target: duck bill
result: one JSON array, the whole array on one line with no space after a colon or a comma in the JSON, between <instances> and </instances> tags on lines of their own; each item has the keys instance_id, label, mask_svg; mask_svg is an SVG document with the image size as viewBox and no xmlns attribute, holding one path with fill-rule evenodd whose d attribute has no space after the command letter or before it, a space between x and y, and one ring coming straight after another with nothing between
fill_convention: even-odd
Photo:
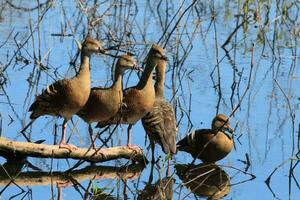
<instances>
[{"instance_id":1,"label":"duck bill","mask_svg":"<svg viewBox=\"0 0 300 200\"><path fill-rule=\"evenodd\" d=\"M100 48L98 52L100 53L98 54L106 54L107 52L105 49L101 48Z\"/></svg>"},{"instance_id":2,"label":"duck bill","mask_svg":"<svg viewBox=\"0 0 300 200\"><path fill-rule=\"evenodd\" d=\"M234 131L231 127L227 127L227 129L226 129L229 133L233 134L234 132Z\"/></svg>"},{"instance_id":3,"label":"duck bill","mask_svg":"<svg viewBox=\"0 0 300 200\"><path fill-rule=\"evenodd\" d=\"M234 130L230 127L226 127L225 131L226 135L231 136L231 137L235 135Z\"/></svg>"},{"instance_id":4,"label":"duck bill","mask_svg":"<svg viewBox=\"0 0 300 200\"><path fill-rule=\"evenodd\" d=\"M156 80L157 75L155 71L152 76L152 79L155 80Z\"/></svg>"},{"instance_id":5,"label":"duck bill","mask_svg":"<svg viewBox=\"0 0 300 200\"><path fill-rule=\"evenodd\" d=\"M169 61L168 57L164 55L160 57L162 58L160 59L167 61Z\"/></svg>"},{"instance_id":6,"label":"duck bill","mask_svg":"<svg viewBox=\"0 0 300 200\"><path fill-rule=\"evenodd\" d=\"M144 71L144 69L138 66L135 66L131 69L142 72Z\"/></svg>"},{"instance_id":7,"label":"duck bill","mask_svg":"<svg viewBox=\"0 0 300 200\"><path fill-rule=\"evenodd\" d=\"M107 50L101 47L100 46L97 52L97 55L101 55L102 54L106 55L108 53Z\"/></svg>"}]
</instances>

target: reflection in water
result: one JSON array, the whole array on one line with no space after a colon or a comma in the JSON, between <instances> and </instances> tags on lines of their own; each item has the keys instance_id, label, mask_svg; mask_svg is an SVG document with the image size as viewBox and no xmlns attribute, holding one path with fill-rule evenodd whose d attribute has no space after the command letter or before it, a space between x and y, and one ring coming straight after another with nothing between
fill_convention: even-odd
<instances>
[{"instance_id":1,"label":"reflection in water","mask_svg":"<svg viewBox=\"0 0 300 200\"><path fill-rule=\"evenodd\" d=\"M156 200L167 199L165 200L173 199L173 189L174 179L171 177L164 177L163 179L159 179L156 183L152 184L147 184L143 190L139 194L137 199L140 200L150 199L152 200Z\"/></svg>"},{"instance_id":2,"label":"reflection in water","mask_svg":"<svg viewBox=\"0 0 300 200\"><path fill-rule=\"evenodd\" d=\"M63 182L70 181L74 183L74 181L78 182L78 183L86 180L107 179L135 179L139 177L141 173L144 168L144 165L140 165L131 164L133 165L119 167L105 166L89 166L79 170L75 170L68 173L60 172L44 172L40 171L36 172L21 172L14 178L14 182L20 186L27 186L32 185L30 186L45 185L50 185L54 182ZM0 176L1 177L0 182L0 186L6 185L10 182L10 178L5 173L1 173ZM23 166L17 164L18 168L22 168Z\"/></svg>"},{"instance_id":3,"label":"reflection in water","mask_svg":"<svg viewBox=\"0 0 300 200\"><path fill-rule=\"evenodd\" d=\"M225 196L229 193L230 189L230 178L228 174L222 169L218 166L214 164L202 164L196 165L190 165L176 164L175 166L176 172L179 177L182 181L182 185L188 188L191 192L197 196L202 197L206 197L209 199L219 199Z\"/></svg>"},{"instance_id":4,"label":"reflection in water","mask_svg":"<svg viewBox=\"0 0 300 200\"><path fill-rule=\"evenodd\" d=\"M9 160L1 167L0 174L0 186L5 188L10 185L13 184L19 187L26 186L44 186L56 184L57 189L58 191L57 195L57 199L62 199L62 189L68 187L72 186L76 189L78 187L84 190L86 194L83 196L91 196L95 199L113 199L112 196L105 193L104 189L92 185L92 181L103 179L121 179L119 180L135 179L139 177L141 173L145 166L141 164L137 165L134 164L126 166L119 167L105 166L89 166L79 170L75 170L68 173L60 172L44 172L40 171L36 172L21 172L25 164L28 164L28 162L25 158L21 158L23 159L13 161ZM89 181L90 183L87 189L80 184L85 181Z\"/></svg>"},{"instance_id":5,"label":"reflection in water","mask_svg":"<svg viewBox=\"0 0 300 200\"><path fill-rule=\"evenodd\" d=\"M28 161L26 156L24 156L17 154L12 154L9 152L7 152L0 150L0 155L6 159L6 161L4 164L0 165L0 177L7 177L7 178L16 176L17 177L24 167L27 167L33 170L37 170L40 171L40 169Z\"/></svg>"},{"instance_id":6,"label":"reflection in water","mask_svg":"<svg viewBox=\"0 0 300 200\"><path fill-rule=\"evenodd\" d=\"M105 190L100 188L96 188L98 189L95 191L94 191L92 199L95 200L113 200L117 199L117 198L105 192Z\"/></svg>"},{"instance_id":7,"label":"reflection in water","mask_svg":"<svg viewBox=\"0 0 300 200\"><path fill-rule=\"evenodd\" d=\"M165 95L174 108L178 127L178 140L195 127L208 127L213 116L217 113L229 113L239 105L231 120L237 134L234 151L219 163L235 167L228 170L232 185L243 181L244 173L232 173L231 169L245 167L238 161L247 155L248 170L258 177L255 181L233 186L227 199L254 199L257 192L264 195L263 199L272 199L272 194L262 181L271 175L267 180L277 196L283 199L296 199L300 196L299 183L299 163L292 159L299 154L298 133L297 129L299 121L299 59L299 0L243 1L218 0L212 1L129 1L86 1L55 1L39 0L45 6L37 7L38 1L13 0L15 1L1 1L0 15L1 20L0 55L0 116L0 135L15 140L24 140L19 132L28 121L28 111L30 104L41 89L56 80L73 76L78 62L73 36L80 40L87 35L88 22L94 22L95 26L91 32L104 42L105 47L113 46L136 54L136 59L142 62L152 43L166 44L165 49L170 60L166 68ZM46 144L57 143L57 132L60 122L50 118L41 118L30 129L30 138L34 140L45 139ZM104 87L109 84L115 60L103 56L92 60L91 77L93 86L100 85ZM69 141L79 146L89 146L88 136L86 125L75 116L67 128L70 135ZM123 180L119 179L111 181L101 179L92 190L101 195L104 187L110 187L113 195L123 197ZM47 159L29 159L44 170L48 169L63 170L75 164L73 160L63 161ZM124 191L130 199L146 186L140 183L147 182L149 170L146 169L140 179L128 181ZM30 190L30 199L40 199L53 194L54 183L50 186L20 186L25 190ZM132 142L146 149L149 141L144 142L142 126L134 126ZM117 133L111 136L108 146L122 145L125 141L124 135L125 129L116 127ZM78 199L83 196L73 186L63 190L65 199ZM19 188L11 183L1 195L1 199L7 199L19 192ZM137 83L139 77L132 73L127 73L124 78L124 87L129 87ZM23 160L13 166L9 162L4 165L13 174L18 173L24 167ZM92 195L89 184L96 173L92 172L81 183L84 189L89 188L87 196ZM173 195L174 199L181 199L188 191L187 187L181 187L178 192L175 185ZM184 163L190 162L191 157L184 153L175 155L174 161ZM124 164L124 160L108 162L111 166ZM54 174L54 181L63 181L67 179ZM38 184L38 176L35 180L31 177L27 184ZM26 180L22 172L15 181L21 184L21 177ZM157 147L156 154L162 155L161 149ZM4 185L9 179L0 178ZM15 7L30 8L25 11ZM181 182L175 175L176 183ZM155 173L154 184L158 179ZM49 184L43 179L42 183Z\"/></svg>"},{"instance_id":8,"label":"reflection in water","mask_svg":"<svg viewBox=\"0 0 300 200\"><path fill-rule=\"evenodd\" d=\"M10 158L8 157L6 162L5 163L1 165L0 170L0 176L4 176L6 177L13 176L21 172L24 165L28 162L26 158L27 157L12 157Z\"/></svg>"},{"instance_id":9,"label":"reflection in water","mask_svg":"<svg viewBox=\"0 0 300 200\"><path fill-rule=\"evenodd\" d=\"M163 179L159 178L156 182L157 183L152 184L153 178L153 174L154 164L152 164L149 176L148 181L143 189L139 191L139 193L137 199L140 200L148 199L155 200L166 199L170 200L173 199L173 190L174 178L169 176L169 172L168 174L169 169L167 169L167 172L166 177L162 178Z\"/></svg>"}]
</instances>

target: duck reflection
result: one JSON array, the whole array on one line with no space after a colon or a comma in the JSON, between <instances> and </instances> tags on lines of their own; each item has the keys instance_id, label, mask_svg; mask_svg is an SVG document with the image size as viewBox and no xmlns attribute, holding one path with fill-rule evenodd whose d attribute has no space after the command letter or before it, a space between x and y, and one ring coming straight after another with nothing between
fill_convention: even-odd
<instances>
[{"instance_id":1,"label":"duck reflection","mask_svg":"<svg viewBox=\"0 0 300 200\"><path fill-rule=\"evenodd\" d=\"M205 197L208 199L220 199L228 194L230 190L230 178L228 174L222 169L218 166L214 164L205 164L203 163L198 165L191 165L177 164L175 165L176 173L182 181L182 185L186 187L194 194L199 197Z\"/></svg>"},{"instance_id":2,"label":"duck reflection","mask_svg":"<svg viewBox=\"0 0 300 200\"><path fill-rule=\"evenodd\" d=\"M40 171L42 170L35 166L27 160L27 157L22 155L16 154L12 154L8 152L5 152L0 150L0 155L6 159L6 161L4 164L0 164L0 177L5 178L13 178L19 175L19 173L21 173L24 168L29 167L27 168L36 171Z\"/></svg>"},{"instance_id":3,"label":"duck reflection","mask_svg":"<svg viewBox=\"0 0 300 200\"><path fill-rule=\"evenodd\" d=\"M154 184L152 184L153 176L153 169L154 165L151 165L151 169L149 179L144 189L139 192L137 199L140 200L169 200L173 199L173 189L174 179L167 174L166 177L162 178L163 179L159 178Z\"/></svg>"}]
</instances>

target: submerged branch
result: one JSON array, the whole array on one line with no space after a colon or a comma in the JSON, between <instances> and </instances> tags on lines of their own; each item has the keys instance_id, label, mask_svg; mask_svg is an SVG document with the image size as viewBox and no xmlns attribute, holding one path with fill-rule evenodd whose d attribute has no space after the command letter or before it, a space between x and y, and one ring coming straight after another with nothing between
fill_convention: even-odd
<instances>
[{"instance_id":1,"label":"submerged branch","mask_svg":"<svg viewBox=\"0 0 300 200\"><path fill-rule=\"evenodd\" d=\"M2 151L9 152L15 154L19 154L25 156L33 157L52 158L66 158L79 159L87 161L96 162L103 162L116 159L123 158L132 160L138 162L142 163L146 160L143 153L143 150L137 147L133 147L129 148L127 146L123 146L107 148L102 148L101 151L91 149L83 148L79 148L70 152L69 150L61 148L57 145L35 144L37 143L24 142L12 141L2 137L0 139L0 150Z\"/></svg>"}]
</instances>

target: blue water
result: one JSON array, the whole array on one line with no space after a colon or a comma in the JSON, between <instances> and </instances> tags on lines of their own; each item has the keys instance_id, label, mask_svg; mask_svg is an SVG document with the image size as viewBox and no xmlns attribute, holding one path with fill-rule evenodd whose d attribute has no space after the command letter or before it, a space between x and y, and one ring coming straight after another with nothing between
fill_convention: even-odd
<instances>
[{"instance_id":1,"label":"blue water","mask_svg":"<svg viewBox=\"0 0 300 200\"><path fill-rule=\"evenodd\" d=\"M284 15L276 12L276 2L271 0L270 13L266 16L266 6L251 4L249 8L257 9L261 20L253 21L240 29L231 41L238 41L236 47L228 53L235 64L234 68L221 46L236 27L237 2L227 1L215 1L216 16L215 27L211 19L212 13L210 9L212 3L200 2L196 3L198 16L195 8L186 13L173 33L166 47L167 55L170 59L167 70L165 95L168 100L172 99L172 103L177 102L177 121L182 117L179 124L178 139L184 137L187 131L199 128L209 128L212 119L217 112L229 115L238 104L247 86L250 73L251 59L251 46L254 42L254 57L250 86L239 108L230 121L240 139L235 138L235 149L224 159L218 162L229 176L232 186L225 199L274 199L273 195L264 182L276 167L280 166L271 179L271 187L275 195L281 199L297 199L300 193L296 181L291 179L289 194L289 178L290 162L286 161L298 153L299 99L299 35L293 33L299 29L299 18L292 22ZM68 35L74 33L75 38L82 40L87 32L87 17L78 2L68 1L55 1L50 9L46 12L37 30L38 17L44 9L27 12L13 8L1 1L2 7L0 27L1 31L0 44L6 41L10 33L12 33L6 44L0 50L2 70L12 57L17 48L14 38L22 44L29 39L17 56L22 56L31 62L27 65L21 62L15 63L15 57L3 74L8 78L4 87L5 93L1 87L0 106L2 125L1 136L24 142L23 137L18 133L29 120L28 109L34 98L45 86L62 77L71 77L76 73L69 63L76 53L76 45L72 37L55 37L50 35L65 30ZM105 46L109 46L106 33L110 32L115 38L121 39L125 29L132 33L124 38L123 44L136 43L127 50L133 51L141 65L151 44L158 41L166 27L166 22L170 21L180 6L179 2L164 1L157 10L158 3L139 1L131 5L123 1L122 10L119 4L116 11L112 6L98 27L93 30L93 34L98 33ZM113 59L103 56L93 56L91 64L91 78L93 86L102 86L110 84ZM54 144L54 125L58 124L57 130L59 138L62 120L51 117L41 117L31 127L31 140L45 139L47 144ZM89 147L88 126L76 116L68 124L68 137L72 131L71 143L81 147ZM32 163L45 171L63 171L74 165L77 161L69 160L53 160L52 165L50 159L28 159ZM127 194L130 199L136 199L137 190L142 190L148 180L150 169L149 164L137 178L128 180ZM108 187L114 197L124 199L124 182L120 180L101 179L92 181L99 188ZM21 187L25 190L31 189L32 199L55 198L58 193L54 182L53 185ZM38 58L39 50L44 65L50 68L46 71L42 71L38 87L34 87L26 99L29 88L28 77L34 71L33 80L37 75L37 65L34 65L34 53ZM137 144L143 148L149 159L151 155L145 144L145 133L139 121L132 129L132 143ZM187 195L190 200L196 198L187 188L183 187L178 176L174 172L173 199L180 199ZM125 145L127 125L122 125L113 136L110 145ZM187 164L193 159L187 154L179 152L171 163L171 175L174 171L174 163ZM81 199L82 197L72 185L63 189L63 199ZM244 170L246 166L238 160L246 160L245 154L248 154L251 163L248 172L256 176L255 180L234 184L252 178L235 169ZM137 84L138 78L136 73L125 75L124 84L128 87ZM9 186L1 195L4 200L21 191L15 186ZM218 62L219 66L222 96L218 107L219 96L215 86L218 81L217 69L211 74ZM96 15L100 17L113 1L109 1L99 5ZM23 7L35 7L37 3L18 0L11 3ZM165 175L165 166L160 170L155 169L153 183ZM111 166L120 166L127 163L126 159L101 164ZM294 5L288 9L289 16L293 19L298 11ZM191 44L192 47L182 65L178 64ZM156 157L166 158L160 148L156 148ZM238 85L231 100L234 76ZM295 178L299 183L299 166L294 169ZM179 17L177 15L166 33L171 31ZM260 30L264 30L265 44L260 42L261 34ZM291 5L293 1L284 2L278 9ZM191 2L185 2L179 14L183 12ZM79 182L84 187L88 186L90 179ZM30 22L34 31L32 39L30 35ZM172 71L175 67L175 79L172 83ZM174 95L172 89L173 83L178 92ZM270 24L263 24L268 17ZM226 46L228 50L232 47L231 43ZM93 6L93 1L89 1L89 7ZM277 38L273 45L274 37L277 33ZM90 164L84 163L80 169ZM291 113L295 118L293 124ZM158 16L162 18L162 26Z\"/></svg>"}]
</instances>

